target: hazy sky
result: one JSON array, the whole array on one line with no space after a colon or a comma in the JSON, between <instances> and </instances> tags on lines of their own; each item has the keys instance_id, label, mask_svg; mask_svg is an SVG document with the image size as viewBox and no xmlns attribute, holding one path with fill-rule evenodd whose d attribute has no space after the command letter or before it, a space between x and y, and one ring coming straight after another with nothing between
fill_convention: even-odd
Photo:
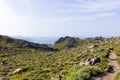
<instances>
[{"instance_id":1,"label":"hazy sky","mask_svg":"<svg viewBox=\"0 0 120 80\"><path fill-rule=\"evenodd\" d=\"M15 36L40 36L44 37L63 36L69 35L70 36L115 36L120 36L120 0L0 0L0 34L4 35Z\"/></svg>"}]
</instances>

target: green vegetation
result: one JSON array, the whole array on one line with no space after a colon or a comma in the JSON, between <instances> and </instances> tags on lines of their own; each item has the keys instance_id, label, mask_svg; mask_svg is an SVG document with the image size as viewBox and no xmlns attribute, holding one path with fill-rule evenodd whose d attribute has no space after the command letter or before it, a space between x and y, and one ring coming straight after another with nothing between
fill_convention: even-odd
<instances>
[{"instance_id":1,"label":"green vegetation","mask_svg":"<svg viewBox=\"0 0 120 80\"><path fill-rule=\"evenodd\" d=\"M97 75L103 72L108 67L107 63L107 59L105 58L104 57L110 47L114 47L117 54L118 56L119 54L119 48L120 43L116 43L120 41L120 38L112 38L105 40L107 39L101 38L90 38L82 40L81 40L77 38L72 38L68 39L68 37L66 37L67 39L55 42L55 47L61 50L59 51L53 49L55 48L51 48L47 46L41 47L43 48L34 46L25 46L23 47L24 44L29 43L29 42L23 40L19 40L11 38L8 41L9 37L0 36L0 79L3 78L5 78L11 80L55 80L55 79L59 80L59 78L62 78L62 80L88 80L93 76ZM92 66L88 65L89 66L80 66L79 63L87 60L90 56L100 56L101 58L101 62L96 64ZM118 58L118 63L120 60L120 58ZM14 72L17 70L19 70L18 72ZM33 42L32 45L34 44Z\"/></svg>"},{"instance_id":2,"label":"green vegetation","mask_svg":"<svg viewBox=\"0 0 120 80\"><path fill-rule=\"evenodd\" d=\"M116 79L114 80L120 80L120 74L119 72L116 76Z\"/></svg>"},{"instance_id":3,"label":"green vegetation","mask_svg":"<svg viewBox=\"0 0 120 80\"><path fill-rule=\"evenodd\" d=\"M80 39L79 38L75 38L67 36L65 37L63 39L63 37L56 41L55 43L55 47L60 50L74 47L78 47L77 46L80 41Z\"/></svg>"},{"instance_id":4,"label":"green vegetation","mask_svg":"<svg viewBox=\"0 0 120 80\"><path fill-rule=\"evenodd\" d=\"M66 80L90 80L91 76L94 76L100 74L102 72L101 69L95 66L87 66L80 68L80 69L73 73L72 74L69 79Z\"/></svg>"}]
</instances>

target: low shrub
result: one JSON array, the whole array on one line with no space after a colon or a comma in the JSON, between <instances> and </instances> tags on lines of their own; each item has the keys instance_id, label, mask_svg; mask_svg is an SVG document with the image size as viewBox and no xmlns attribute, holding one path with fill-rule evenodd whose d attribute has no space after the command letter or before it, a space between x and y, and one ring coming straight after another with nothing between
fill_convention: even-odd
<instances>
[{"instance_id":1,"label":"low shrub","mask_svg":"<svg viewBox=\"0 0 120 80\"><path fill-rule=\"evenodd\" d=\"M87 66L82 68L76 72L71 76L70 80L88 80L92 77L91 76L99 75L97 74L101 73L101 69L97 67L93 66Z\"/></svg>"},{"instance_id":2,"label":"low shrub","mask_svg":"<svg viewBox=\"0 0 120 80\"><path fill-rule=\"evenodd\" d=\"M120 80L120 73L118 73L115 78L115 80Z\"/></svg>"}]
</instances>

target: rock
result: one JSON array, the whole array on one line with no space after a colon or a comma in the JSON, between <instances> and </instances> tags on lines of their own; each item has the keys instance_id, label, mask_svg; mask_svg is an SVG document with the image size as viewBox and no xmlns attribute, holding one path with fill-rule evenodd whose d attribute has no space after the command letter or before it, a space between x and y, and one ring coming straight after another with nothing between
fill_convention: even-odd
<instances>
[{"instance_id":1,"label":"rock","mask_svg":"<svg viewBox=\"0 0 120 80\"><path fill-rule=\"evenodd\" d=\"M100 57L93 57L93 56L89 58L88 58L87 62L88 61L90 65L93 65L99 62L101 62L101 61Z\"/></svg>"},{"instance_id":2,"label":"rock","mask_svg":"<svg viewBox=\"0 0 120 80\"><path fill-rule=\"evenodd\" d=\"M51 80L59 80L59 78L57 77L51 77Z\"/></svg>"},{"instance_id":3,"label":"rock","mask_svg":"<svg viewBox=\"0 0 120 80\"><path fill-rule=\"evenodd\" d=\"M96 58L91 58L89 61L89 63L90 65L94 65L95 59Z\"/></svg>"},{"instance_id":4,"label":"rock","mask_svg":"<svg viewBox=\"0 0 120 80\"><path fill-rule=\"evenodd\" d=\"M114 71L114 66L110 66L104 71L111 73L115 72Z\"/></svg>"},{"instance_id":5,"label":"rock","mask_svg":"<svg viewBox=\"0 0 120 80\"><path fill-rule=\"evenodd\" d=\"M13 73L15 74L20 73L21 73L23 69L21 68L16 69Z\"/></svg>"},{"instance_id":6,"label":"rock","mask_svg":"<svg viewBox=\"0 0 120 80\"><path fill-rule=\"evenodd\" d=\"M80 66L91 65L91 66L99 62L101 62L101 58L97 56L96 57L92 56L88 58L87 61L79 63Z\"/></svg>"},{"instance_id":7,"label":"rock","mask_svg":"<svg viewBox=\"0 0 120 80\"><path fill-rule=\"evenodd\" d=\"M100 56L97 56L96 58L96 62L101 62L101 60Z\"/></svg>"},{"instance_id":8,"label":"rock","mask_svg":"<svg viewBox=\"0 0 120 80\"><path fill-rule=\"evenodd\" d=\"M88 63L90 62L87 61L79 63L80 66L86 66L90 64Z\"/></svg>"},{"instance_id":9,"label":"rock","mask_svg":"<svg viewBox=\"0 0 120 80\"><path fill-rule=\"evenodd\" d=\"M51 77L51 80L62 80L62 76L58 75L60 76L57 76Z\"/></svg>"},{"instance_id":10,"label":"rock","mask_svg":"<svg viewBox=\"0 0 120 80\"><path fill-rule=\"evenodd\" d=\"M100 62L101 62L101 58L99 57L95 57L95 60L93 64Z\"/></svg>"}]
</instances>

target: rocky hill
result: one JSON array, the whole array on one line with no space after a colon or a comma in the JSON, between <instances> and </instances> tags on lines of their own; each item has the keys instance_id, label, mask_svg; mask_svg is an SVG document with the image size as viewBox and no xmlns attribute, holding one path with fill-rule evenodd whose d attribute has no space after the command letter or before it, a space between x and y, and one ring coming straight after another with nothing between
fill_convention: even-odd
<instances>
[{"instance_id":1,"label":"rocky hill","mask_svg":"<svg viewBox=\"0 0 120 80\"><path fill-rule=\"evenodd\" d=\"M76 37L65 36L67 37L62 37L57 40L54 44L54 47L60 50L66 49L73 48L80 46L83 46L90 43L91 44L100 43L98 42L103 42L107 41L107 39L100 36L101 37L89 38L84 39L80 39Z\"/></svg>"},{"instance_id":2,"label":"rocky hill","mask_svg":"<svg viewBox=\"0 0 120 80\"><path fill-rule=\"evenodd\" d=\"M16 39L11 38L6 36L1 36L0 39L0 80L90 80L93 78L91 77L96 78L100 75L104 73L106 72L104 71L112 72L113 72L113 70L111 71L111 65L108 63L113 62L115 62L120 65L120 38L104 38L100 37L83 39L82 40L78 38L70 37L64 37L55 42L55 47L59 48L61 50L59 51L52 51L48 49L46 49L46 44L45 46L41 48L41 44L32 43L27 41ZM114 51L114 53L117 57L118 58L110 61L109 60L109 54L113 53L113 49ZM120 73L116 72L118 73L115 72L114 79L115 80L118 80L120 75ZM45 49L46 50L41 50L41 49ZM62 48L61 46L62 44Z\"/></svg>"},{"instance_id":3,"label":"rocky hill","mask_svg":"<svg viewBox=\"0 0 120 80\"><path fill-rule=\"evenodd\" d=\"M80 40L79 38L66 36L67 37L62 37L57 40L54 45L55 45L55 47L61 50L64 49L75 47L79 44Z\"/></svg>"},{"instance_id":4,"label":"rocky hill","mask_svg":"<svg viewBox=\"0 0 120 80\"><path fill-rule=\"evenodd\" d=\"M12 37L4 36L0 35L0 45L1 47L14 48L31 48L35 49L48 50L53 51L58 49L55 49L51 47L47 46L49 45L44 44L40 44L27 41L19 39L11 38Z\"/></svg>"}]
</instances>

